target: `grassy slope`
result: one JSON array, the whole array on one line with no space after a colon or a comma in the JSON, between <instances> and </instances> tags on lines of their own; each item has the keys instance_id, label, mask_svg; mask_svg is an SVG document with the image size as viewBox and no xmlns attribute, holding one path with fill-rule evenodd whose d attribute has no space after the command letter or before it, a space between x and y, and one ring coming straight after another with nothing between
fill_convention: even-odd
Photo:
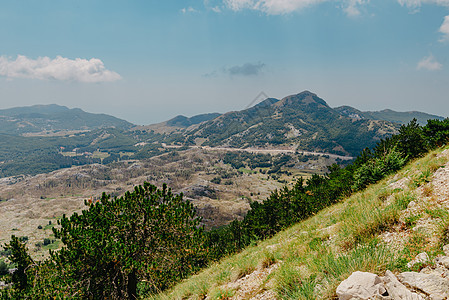
<instances>
[{"instance_id":1,"label":"grassy slope","mask_svg":"<svg viewBox=\"0 0 449 300\"><path fill-rule=\"evenodd\" d=\"M449 150L441 154L444 149L439 149L409 164L397 174L389 177L357 194L278 234L271 238L212 265L207 269L177 285L172 290L151 299L205 299L250 299L265 292L265 299L330 299L336 296L335 291L338 284L356 270L367 271L381 274L387 269L394 271L407 270L405 264L421 251L427 251L431 257L441 252L442 239L446 239L449 220L447 209L442 209L440 193L435 191L432 180L433 173L448 162ZM276 266L268 276L261 276L256 288L229 284L257 270L266 270L269 265ZM414 205L415 209L406 208Z\"/></svg>"}]
</instances>

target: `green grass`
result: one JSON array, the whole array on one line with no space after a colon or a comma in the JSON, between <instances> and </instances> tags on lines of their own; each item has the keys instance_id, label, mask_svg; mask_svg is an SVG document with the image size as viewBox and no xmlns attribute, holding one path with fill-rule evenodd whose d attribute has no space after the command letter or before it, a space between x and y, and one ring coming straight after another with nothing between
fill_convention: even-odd
<instances>
[{"instance_id":1,"label":"green grass","mask_svg":"<svg viewBox=\"0 0 449 300\"><path fill-rule=\"evenodd\" d=\"M417 214L419 215L415 215L408 217L405 218L405 223L408 228L414 228L417 222L422 216L422 214Z\"/></svg>"},{"instance_id":2,"label":"green grass","mask_svg":"<svg viewBox=\"0 0 449 300\"><path fill-rule=\"evenodd\" d=\"M48 224L44 226L43 229L46 230L50 230L56 225L52 224Z\"/></svg>"},{"instance_id":3,"label":"green grass","mask_svg":"<svg viewBox=\"0 0 449 300\"><path fill-rule=\"evenodd\" d=\"M103 159L108 157L111 155L107 152L96 151L92 153L92 157L94 158L98 158Z\"/></svg>"},{"instance_id":4,"label":"green grass","mask_svg":"<svg viewBox=\"0 0 449 300\"><path fill-rule=\"evenodd\" d=\"M246 174L254 174L258 172L256 171L245 168L242 167L238 169L238 171L243 173Z\"/></svg>"},{"instance_id":5,"label":"green grass","mask_svg":"<svg viewBox=\"0 0 449 300\"><path fill-rule=\"evenodd\" d=\"M76 153L74 152L60 152L60 154L64 155L62 156L71 157L75 157L76 155Z\"/></svg>"},{"instance_id":6,"label":"green grass","mask_svg":"<svg viewBox=\"0 0 449 300\"><path fill-rule=\"evenodd\" d=\"M42 250L48 251L49 250L54 250L59 249L61 242L62 241L57 240L56 241L47 245L43 245L42 248Z\"/></svg>"}]
</instances>

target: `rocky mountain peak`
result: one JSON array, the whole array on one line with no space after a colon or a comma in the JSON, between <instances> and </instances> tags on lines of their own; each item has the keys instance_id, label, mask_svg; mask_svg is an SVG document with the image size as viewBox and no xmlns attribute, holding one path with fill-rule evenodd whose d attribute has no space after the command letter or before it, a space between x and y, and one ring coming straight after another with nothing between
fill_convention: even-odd
<instances>
[{"instance_id":1,"label":"rocky mountain peak","mask_svg":"<svg viewBox=\"0 0 449 300\"><path fill-rule=\"evenodd\" d=\"M253 106L259 108L266 107L270 106L280 101L278 100L280 99L272 98L268 98L255 105Z\"/></svg>"},{"instance_id":2,"label":"rocky mountain peak","mask_svg":"<svg viewBox=\"0 0 449 300\"><path fill-rule=\"evenodd\" d=\"M303 92L293 95L288 96L282 99L282 100L275 104L276 105L280 107L293 106L308 106L306 105L322 106L330 108L326 102L315 94L309 91L303 91Z\"/></svg>"}]
</instances>

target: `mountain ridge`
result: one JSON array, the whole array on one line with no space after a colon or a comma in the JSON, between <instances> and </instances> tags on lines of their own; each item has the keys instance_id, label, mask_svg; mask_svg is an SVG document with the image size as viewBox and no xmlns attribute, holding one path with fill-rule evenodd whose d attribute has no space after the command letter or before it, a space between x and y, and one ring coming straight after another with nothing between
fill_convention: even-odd
<instances>
[{"instance_id":1,"label":"mountain ridge","mask_svg":"<svg viewBox=\"0 0 449 300\"><path fill-rule=\"evenodd\" d=\"M341 106L333 108L341 114L348 117L358 119L362 119L383 120L393 122L404 125L411 121L415 117L420 125L425 125L429 119L434 119L443 120L444 117L426 113L418 111L407 111L403 112L395 111L391 109L385 109L378 111L361 111L357 109L350 106Z\"/></svg>"},{"instance_id":2,"label":"mountain ridge","mask_svg":"<svg viewBox=\"0 0 449 300\"><path fill-rule=\"evenodd\" d=\"M61 131L91 130L108 127L112 127L124 129L128 129L134 126L132 123L106 114L98 114L86 112L79 108L69 108L65 106L61 106L56 104L48 105L37 105L4 109L0 110L0 132L19 135L34 133L49 133Z\"/></svg>"},{"instance_id":3,"label":"mountain ridge","mask_svg":"<svg viewBox=\"0 0 449 300\"><path fill-rule=\"evenodd\" d=\"M144 126L136 126L128 122L108 115L87 113L78 108L72 109L57 105L40 105L0 110L0 134L7 134L0 150L0 176L9 176L23 174L44 172L73 165L89 163L92 159L108 162L124 159L145 159L178 148L185 149L192 147L214 149L242 150L249 149L301 151L327 156L326 154L355 157L366 147L372 148L381 139L397 133L400 124L361 116L362 112L350 107L331 108L323 99L308 90L279 99L268 98L253 106L240 111L232 111L224 114L214 113L197 115L192 117L178 116L162 123ZM21 139L13 139L10 135L21 136ZM382 111L391 114L391 110ZM35 152L33 147L41 150ZM80 155L86 153L85 158Z\"/></svg>"},{"instance_id":4,"label":"mountain ridge","mask_svg":"<svg viewBox=\"0 0 449 300\"><path fill-rule=\"evenodd\" d=\"M302 150L328 152L343 155L356 155L365 147L373 147L378 140L388 135L396 133L399 126L390 122L375 120L353 120L342 115L328 106L326 102L315 94L307 91L288 96L280 100L274 99L241 111L228 112L214 119L204 122L193 128L187 128L184 132L185 140L177 138L176 142L194 145L198 139L202 140L202 145L209 146L225 146L243 148L250 146L263 147L289 146ZM356 146L363 143L364 147Z\"/></svg>"},{"instance_id":5,"label":"mountain ridge","mask_svg":"<svg viewBox=\"0 0 449 300\"><path fill-rule=\"evenodd\" d=\"M181 127L188 127L192 125L198 124L202 122L210 120L220 116L222 114L218 113L207 113L203 114L195 115L191 117L187 117L183 115L179 115L165 122L168 126Z\"/></svg>"}]
</instances>

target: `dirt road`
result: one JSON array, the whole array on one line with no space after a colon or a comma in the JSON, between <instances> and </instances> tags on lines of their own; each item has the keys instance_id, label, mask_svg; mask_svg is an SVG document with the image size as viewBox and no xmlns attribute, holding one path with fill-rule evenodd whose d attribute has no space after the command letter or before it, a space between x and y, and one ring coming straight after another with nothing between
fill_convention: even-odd
<instances>
[{"instance_id":1,"label":"dirt road","mask_svg":"<svg viewBox=\"0 0 449 300\"><path fill-rule=\"evenodd\" d=\"M344 160L351 160L355 157L337 155L335 154L324 153L308 151L297 150L289 149L269 149L247 148L242 148L220 147L198 146L190 146L190 148L200 149L208 151L227 151L240 152L259 153L277 155L275 154L290 153L298 153L304 155L324 156L328 156L332 158ZM162 146L166 148L177 148L181 146L175 146L167 145L163 143Z\"/></svg>"}]
</instances>

